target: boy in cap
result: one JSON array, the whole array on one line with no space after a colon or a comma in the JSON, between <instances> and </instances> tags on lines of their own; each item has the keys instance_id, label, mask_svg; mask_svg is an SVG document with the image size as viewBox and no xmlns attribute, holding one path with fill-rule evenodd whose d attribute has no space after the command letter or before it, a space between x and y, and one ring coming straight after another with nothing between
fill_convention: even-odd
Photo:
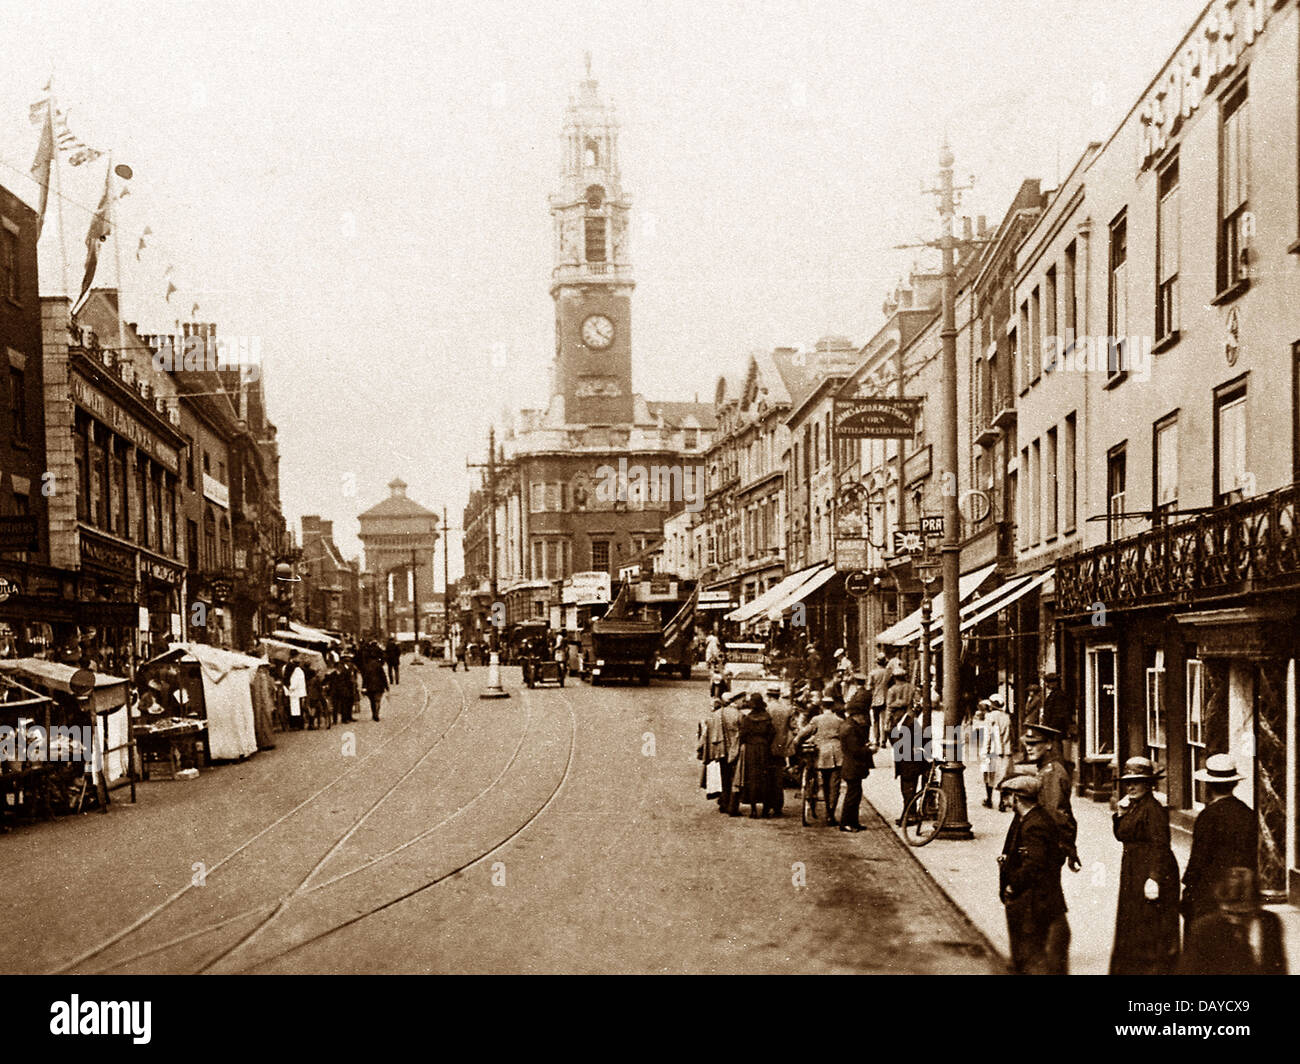
<instances>
[{"instance_id":1,"label":"boy in cap","mask_svg":"<svg viewBox=\"0 0 1300 1064\"><path fill-rule=\"evenodd\" d=\"M1007 833L999 862L999 896L1005 907L1011 948L1012 969L1015 974L1066 974L1070 932L1059 871L1066 857L1053 821L1039 803L1041 781L1034 775L1016 775L1004 781L1001 789L1010 796L1015 814Z\"/></svg>"}]
</instances>

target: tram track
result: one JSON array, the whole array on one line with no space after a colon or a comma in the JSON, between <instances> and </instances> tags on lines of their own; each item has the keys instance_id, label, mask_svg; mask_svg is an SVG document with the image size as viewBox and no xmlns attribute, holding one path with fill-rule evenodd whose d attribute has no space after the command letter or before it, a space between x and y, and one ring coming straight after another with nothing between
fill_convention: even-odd
<instances>
[{"instance_id":1,"label":"tram track","mask_svg":"<svg viewBox=\"0 0 1300 1064\"><path fill-rule=\"evenodd\" d=\"M427 840L467 813L494 792L517 762L533 729L534 717L531 697L523 697L524 725L508 759L494 777L456 810L402 842L366 859L359 865L315 884L310 881L352 840L358 830L432 754L439 744L435 745L376 800L328 847L325 853L294 886L274 900L244 910L112 962L94 974L106 973L157 955L249 919L259 920L231 945L210 956L189 970L208 973L227 959L248 948L297 901L316 895L376 867ZM439 884L493 855L520 835L552 805L571 774L576 747L577 716L569 699L559 694L569 716L569 741L561 777L535 810L505 836L457 866L359 914L291 945L286 949L255 960L253 967L265 965ZM468 701L458 680L453 680L460 694L463 710ZM444 735L462 718L460 712Z\"/></svg>"},{"instance_id":2,"label":"tram track","mask_svg":"<svg viewBox=\"0 0 1300 1064\"><path fill-rule=\"evenodd\" d=\"M261 839L310 807L321 798L354 776L421 721L432 707L432 688L421 678L420 682L423 693L421 705L412 718L339 775L247 838L205 870L204 883L215 873L247 851ZM104 953L130 936L144 929L199 887L192 881L171 894L114 934L53 969L48 974L66 974ZM456 687L460 694L460 706L455 716L434 742L434 747L443 740L468 707L468 701L458 681Z\"/></svg>"}]
</instances>

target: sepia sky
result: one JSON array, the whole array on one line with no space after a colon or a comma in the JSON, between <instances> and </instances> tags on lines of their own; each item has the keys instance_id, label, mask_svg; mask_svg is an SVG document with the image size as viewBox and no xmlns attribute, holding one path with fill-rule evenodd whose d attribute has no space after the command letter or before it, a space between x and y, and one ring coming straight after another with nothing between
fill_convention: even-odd
<instances>
[{"instance_id":1,"label":"sepia sky","mask_svg":"<svg viewBox=\"0 0 1300 1064\"><path fill-rule=\"evenodd\" d=\"M383 497L394 474L409 482L411 496L459 523L470 480L464 462L483 459L488 422L505 409L544 404L553 344L548 194L556 184L562 111L589 49L601 92L619 107L623 180L633 197L633 359L636 390L656 399L709 399L718 374L739 369L748 351L840 333L862 344L881 323L880 301L921 253L895 249L938 234L931 186L945 130L956 154L959 183L976 180L958 212L998 221L1023 177L1054 185L1087 143L1114 128L1204 6L1202 0L910 0L903 2L403 2L69 2L0 0L0 184L35 203L29 171L38 136L26 113L50 75L74 133L135 170L119 214L125 313L153 332L189 318L193 304L224 333L260 338L271 415L280 428L282 501L295 531L304 512L331 518L344 553L358 553L355 515ZM104 185L105 160L63 168L68 276L80 279L86 226ZM114 253L106 245L96 283L114 285ZM451 575L460 574L460 536L452 534ZM163 301L169 277L180 291Z\"/></svg>"}]
</instances>

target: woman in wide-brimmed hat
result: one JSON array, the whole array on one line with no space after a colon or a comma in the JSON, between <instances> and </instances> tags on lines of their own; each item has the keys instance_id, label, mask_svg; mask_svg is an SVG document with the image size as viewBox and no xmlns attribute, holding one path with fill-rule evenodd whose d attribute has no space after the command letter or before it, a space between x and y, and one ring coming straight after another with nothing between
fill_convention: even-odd
<instances>
[{"instance_id":1,"label":"woman in wide-brimmed hat","mask_svg":"<svg viewBox=\"0 0 1300 1064\"><path fill-rule=\"evenodd\" d=\"M1146 757L1129 757L1117 779L1123 794L1113 818L1114 835L1123 845L1114 943L1110 966L1110 974L1169 974L1176 963L1179 949L1179 870L1171 848L1168 810L1153 795L1154 782L1164 773Z\"/></svg>"}]
</instances>

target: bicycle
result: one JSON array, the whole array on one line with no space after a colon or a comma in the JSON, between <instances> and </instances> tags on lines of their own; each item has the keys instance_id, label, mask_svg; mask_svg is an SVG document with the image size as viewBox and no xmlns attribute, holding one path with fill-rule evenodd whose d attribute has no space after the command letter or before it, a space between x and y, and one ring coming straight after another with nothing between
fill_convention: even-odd
<instances>
[{"instance_id":1,"label":"bicycle","mask_svg":"<svg viewBox=\"0 0 1300 1064\"><path fill-rule=\"evenodd\" d=\"M929 764L923 785L909 801L904 809L902 820L904 840L912 847L924 846L939 834L945 825L947 813L947 800L941 786L938 761L932 760Z\"/></svg>"}]
</instances>

